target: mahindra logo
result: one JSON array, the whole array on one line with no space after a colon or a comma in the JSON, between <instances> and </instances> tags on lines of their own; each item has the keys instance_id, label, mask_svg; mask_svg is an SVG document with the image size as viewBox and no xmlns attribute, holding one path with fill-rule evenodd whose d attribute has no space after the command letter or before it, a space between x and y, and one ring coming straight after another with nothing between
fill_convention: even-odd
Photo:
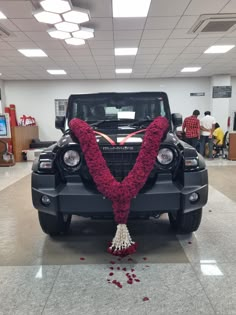
<instances>
[{"instance_id":1,"label":"mahindra logo","mask_svg":"<svg viewBox=\"0 0 236 315\"><path fill-rule=\"evenodd\" d=\"M134 149L134 147L130 146L111 146L107 147L109 146L105 146L101 148L104 151L133 151Z\"/></svg>"}]
</instances>

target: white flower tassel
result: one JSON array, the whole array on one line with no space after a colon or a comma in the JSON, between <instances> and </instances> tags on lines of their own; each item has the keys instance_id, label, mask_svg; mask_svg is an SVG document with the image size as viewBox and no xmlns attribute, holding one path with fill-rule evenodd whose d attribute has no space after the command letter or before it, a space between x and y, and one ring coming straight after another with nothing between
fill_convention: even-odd
<instances>
[{"instance_id":1,"label":"white flower tassel","mask_svg":"<svg viewBox=\"0 0 236 315\"><path fill-rule=\"evenodd\" d=\"M117 226L117 230L114 238L113 239L111 244L108 249L108 252L114 254L112 255L121 256L125 256L133 253L136 251L137 245L135 242L133 242L130 235L126 224L118 224Z\"/></svg>"}]
</instances>

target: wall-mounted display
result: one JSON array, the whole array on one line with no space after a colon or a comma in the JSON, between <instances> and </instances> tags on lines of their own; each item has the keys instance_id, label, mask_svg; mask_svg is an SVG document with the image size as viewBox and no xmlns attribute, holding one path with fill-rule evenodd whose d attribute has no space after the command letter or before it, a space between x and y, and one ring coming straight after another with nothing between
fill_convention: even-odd
<instances>
[{"instance_id":1,"label":"wall-mounted display","mask_svg":"<svg viewBox=\"0 0 236 315\"><path fill-rule=\"evenodd\" d=\"M213 89L212 98L231 98L232 90L232 86L213 86Z\"/></svg>"}]
</instances>

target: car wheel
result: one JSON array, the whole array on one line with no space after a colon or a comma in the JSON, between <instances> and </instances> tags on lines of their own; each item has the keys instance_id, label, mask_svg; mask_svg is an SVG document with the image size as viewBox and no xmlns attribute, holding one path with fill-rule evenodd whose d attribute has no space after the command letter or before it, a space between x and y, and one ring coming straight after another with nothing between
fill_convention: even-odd
<instances>
[{"instance_id":1,"label":"car wheel","mask_svg":"<svg viewBox=\"0 0 236 315\"><path fill-rule=\"evenodd\" d=\"M195 231L198 229L201 222L202 214L202 208L199 209L188 213L183 213L179 211L175 214L173 213L168 213L169 219L171 225L177 232L181 234L190 233Z\"/></svg>"},{"instance_id":2,"label":"car wheel","mask_svg":"<svg viewBox=\"0 0 236 315\"><path fill-rule=\"evenodd\" d=\"M72 215L64 215L61 213L56 214L58 215L52 215L42 212L39 211L38 214L40 226L45 233L51 236L55 236L61 234L66 234L68 231L70 227L71 219Z\"/></svg>"}]
</instances>

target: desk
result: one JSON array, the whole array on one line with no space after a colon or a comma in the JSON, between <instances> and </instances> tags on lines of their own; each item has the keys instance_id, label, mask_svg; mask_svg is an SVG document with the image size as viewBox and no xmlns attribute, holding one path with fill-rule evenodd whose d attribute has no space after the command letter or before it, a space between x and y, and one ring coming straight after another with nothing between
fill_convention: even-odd
<instances>
[{"instance_id":1,"label":"desk","mask_svg":"<svg viewBox=\"0 0 236 315\"><path fill-rule=\"evenodd\" d=\"M231 160L236 160L236 133L230 133L229 136L229 146L228 159Z\"/></svg>"}]
</instances>

